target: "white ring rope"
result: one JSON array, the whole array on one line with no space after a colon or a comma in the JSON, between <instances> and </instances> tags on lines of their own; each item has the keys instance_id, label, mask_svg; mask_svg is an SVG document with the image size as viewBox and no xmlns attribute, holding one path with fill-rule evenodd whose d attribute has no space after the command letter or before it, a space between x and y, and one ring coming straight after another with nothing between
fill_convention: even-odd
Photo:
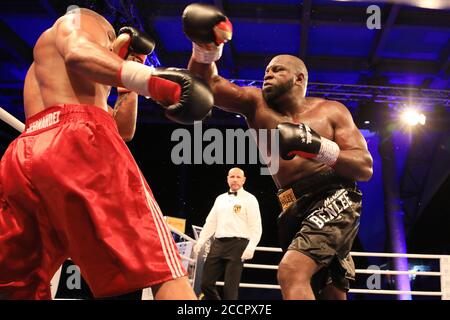
<instances>
[{"instance_id":1,"label":"white ring rope","mask_svg":"<svg viewBox=\"0 0 450 320\"><path fill-rule=\"evenodd\" d=\"M350 289L348 293L359 294L397 295L408 294L415 296L430 296L443 297L446 295L441 291L416 291L394 290L372 289ZM449 259L450 257L446 255L411 254L403 253L388 253L366 252L351 252L351 256L390 258L403 257L413 259ZM404 275L425 276L442 277L445 272L427 271L411 270L405 271L370 269L356 269L355 274L365 274L372 275L376 274L381 275ZM273 284L240 283L238 287L247 288L272 289L280 290L280 286ZM273 270L278 270L278 265L272 265L245 263L243 268ZM268 252L273 252L282 253L281 248L271 247L257 247L255 251ZM195 240L183 234L177 230L171 227L171 230L183 238L195 242ZM217 281L215 285L224 286L224 281ZM189 261L193 262L190 258Z\"/></svg>"},{"instance_id":2,"label":"white ring rope","mask_svg":"<svg viewBox=\"0 0 450 320\"><path fill-rule=\"evenodd\" d=\"M12 127L20 132L23 132L25 128L25 124L20 121L12 115L2 108L0 106L0 119L7 123L8 124Z\"/></svg>"},{"instance_id":3,"label":"white ring rope","mask_svg":"<svg viewBox=\"0 0 450 320\"><path fill-rule=\"evenodd\" d=\"M370 252L359 252L353 251L352 250L351 255L355 257L357 256L366 257L402 257L414 259L438 259L446 257L449 257L446 255L442 255L422 254L418 254L396 253L392 253ZM258 247L257 246L256 251L269 252L282 252L282 248L270 247Z\"/></svg>"},{"instance_id":4,"label":"white ring rope","mask_svg":"<svg viewBox=\"0 0 450 320\"><path fill-rule=\"evenodd\" d=\"M426 291L413 291L391 290L367 289L350 289L348 293L363 294L361 293L370 294L385 294L390 295L407 294L425 296L442 296L442 292ZM246 283L240 283L239 287L246 288L274 289L279 290L281 286L277 285L266 284ZM224 281L216 281L216 285L220 286L224 286Z\"/></svg>"},{"instance_id":5,"label":"white ring rope","mask_svg":"<svg viewBox=\"0 0 450 320\"><path fill-rule=\"evenodd\" d=\"M180 255L181 259L184 260L189 261L191 263L195 263L196 261L195 259L182 255Z\"/></svg>"},{"instance_id":6,"label":"white ring rope","mask_svg":"<svg viewBox=\"0 0 450 320\"><path fill-rule=\"evenodd\" d=\"M274 265L255 264L244 264L244 267L247 268L261 269L278 270L278 266Z\"/></svg>"},{"instance_id":7,"label":"white ring rope","mask_svg":"<svg viewBox=\"0 0 450 320\"><path fill-rule=\"evenodd\" d=\"M440 276L443 274L440 272L416 271L413 270L409 271L382 270L370 269L357 269L356 268L355 273L360 274L372 274L395 275L409 275L432 276ZM278 266L276 265L253 264L246 264L248 263L244 264L244 268L263 269L274 270L278 270Z\"/></svg>"},{"instance_id":8,"label":"white ring rope","mask_svg":"<svg viewBox=\"0 0 450 320\"><path fill-rule=\"evenodd\" d=\"M441 272L415 271L414 270L408 271L403 271L385 270L381 270L361 269L355 269L355 273L360 274L373 274L394 275L407 275L428 276L441 276L442 274Z\"/></svg>"},{"instance_id":9,"label":"white ring rope","mask_svg":"<svg viewBox=\"0 0 450 320\"><path fill-rule=\"evenodd\" d=\"M366 289L351 289L350 288L349 293L362 294L380 294L393 295L408 294L420 296L442 296L443 292L425 291L412 291L394 290Z\"/></svg>"},{"instance_id":10,"label":"white ring rope","mask_svg":"<svg viewBox=\"0 0 450 320\"><path fill-rule=\"evenodd\" d=\"M414 259L438 259L443 258L449 256L443 255L419 254L394 253L383 253L363 252L351 252L351 255L354 256L376 257L402 257Z\"/></svg>"},{"instance_id":11,"label":"white ring rope","mask_svg":"<svg viewBox=\"0 0 450 320\"><path fill-rule=\"evenodd\" d=\"M265 284L247 283L241 283L240 282L239 287L248 288L253 288L270 289L280 289L280 286L278 285ZM225 285L223 281L218 281L217 280L216 285L221 286Z\"/></svg>"},{"instance_id":12,"label":"white ring rope","mask_svg":"<svg viewBox=\"0 0 450 320\"><path fill-rule=\"evenodd\" d=\"M180 231L169 224L168 225L171 231L184 239L194 243L196 243L196 240L181 232Z\"/></svg>"},{"instance_id":13,"label":"white ring rope","mask_svg":"<svg viewBox=\"0 0 450 320\"><path fill-rule=\"evenodd\" d=\"M258 251L271 252L280 252L281 254L282 250L281 248L271 247L258 247L254 250Z\"/></svg>"}]
</instances>

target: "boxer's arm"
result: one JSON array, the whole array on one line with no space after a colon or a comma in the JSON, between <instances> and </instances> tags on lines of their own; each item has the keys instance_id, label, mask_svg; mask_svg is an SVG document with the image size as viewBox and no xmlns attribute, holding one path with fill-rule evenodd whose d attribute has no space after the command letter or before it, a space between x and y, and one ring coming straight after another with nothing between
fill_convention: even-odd
<instances>
[{"instance_id":1,"label":"boxer's arm","mask_svg":"<svg viewBox=\"0 0 450 320\"><path fill-rule=\"evenodd\" d=\"M95 21L91 21L91 25L81 22L81 28L75 28L70 20L66 19L56 26L56 45L68 68L92 81L116 87L124 87L141 95L152 98L166 109L165 115L172 120L184 124L189 124L201 120L209 113L213 103L212 93L207 85L184 70L171 68L150 68L134 61L125 61L106 47L112 47L114 36L108 40L106 31L99 26Z\"/></svg>"},{"instance_id":2,"label":"boxer's arm","mask_svg":"<svg viewBox=\"0 0 450 320\"><path fill-rule=\"evenodd\" d=\"M257 98L260 94L259 89L251 87L241 87L234 84L222 77L218 75L217 68L215 63L207 64L199 63L191 58L188 68L191 72L208 82L214 96L214 104L218 107L226 111L240 113L247 117L252 115L257 105Z\"/></svg>"},{"instance_id":3,"label":"boxer's arm","mask_svg":"<svg viewBox=\"0 0 450 320\"><path fill-rule=\"evenodd\" d=\"M328 102L333 105L327 105L328 110L333 110L329 116L334 128L334 140L338 145L340 149L339 156L334 166L336 172L345 177L358 181L367 181L371 178L373 171L373 162L372 157L368 150L367 143L359 130L356 126L348 109L343 105L337 102Z\"/></svg>"},{"instance_id":4,"label":"boxer's arm","mask_svg":"<svg viewBox=\"0 0 450 320\"><path fill-rule=\"evenodd\" d=\"M112 114L116 122L118 129L119 133L123 140L127 142L132 140L136 131L137 111L138 95L134 92L130 92L128 93L119 93L118 97L115 104Z\"/></svg>"},{"instance_id":5,"label":"boxer's arm","mask_svg":"<svg viewBox=\"0 0 450 320\"><path fill-rule=\"evenodd\" d=\"M193 44L192 56L188 65L189 70L201 78L207 81L213 91L214 99L214 104L225 111L240 113L248 117L252 115L257 104L258 89L247 87L240 87L231 83L218 75L217 69L215 61L219 60L222 54L222 48L232 37L232 24L220 9L211 5L199 3L194 3L187 6L183 12L182 18L183 24L183 31Z\"/></svg>"},{"instance_id":6,"label":"boxer's arm","mask_svg":"<svg viewBox=\"0 0 450 320\"><path fill-rule=\"evenodd\" d=\"M138 94L125 88L117 88L118 96L111 114L116 122L119 133L123 140L127 142L132 140L136 131ZM116 39L115 43L114 41L113 52L126 60L144 63L147 57L147 53L153 51L154 44L145 38L141 42L146 43L149 45L139 48L141 49L139 53L129 49L130 43L134 43L128 34L128 41L127 36L119 35L122 39ZM127 30L131 28L125 27L123 28Z\"/></svg>"},{"instance_id":7,"label":"boxer's arm","mask_svg":"<svg viewBox=\"0 0 450 320\"><path fill-rule=\"evenodd\" d=\"M56 47L69 68L78 73L95 82L117 87L123 84L121 84L117 75L124 60L106 48L115 39L108 39L108 35L99 23L94 18L85 15L81 15L81 22L78 27L74 27L73 22L70 17L61 20L55 27Z\"/></svg>"}]
</instances>

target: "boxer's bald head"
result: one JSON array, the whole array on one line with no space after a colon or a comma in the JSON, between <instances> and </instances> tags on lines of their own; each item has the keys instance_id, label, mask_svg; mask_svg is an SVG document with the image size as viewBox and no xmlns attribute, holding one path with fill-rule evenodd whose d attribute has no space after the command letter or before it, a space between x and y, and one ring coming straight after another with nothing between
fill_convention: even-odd
<instances>
[{"instance_id":1,"label":"boxer's bald head","mask_svg":"<svg viewBox=\"0 0 450 320\"><path fill-rule=\"evenodd\" d=\"M72 6L74 7L69 7L69 8L65 15L75 15L86 16L90 17L94 19L100 24L102 25L111 40L117 36L113 27L106 18L94 11L86 8L80 8L76 6Z\"/></svg>"},{"instance_id":2,"label":"boxer's bald head","mask_svg":"<svg viewBox=\"0 0 450 320\"><path fill-rule=\"evenodd\" d=\"M295 56L291 55L285 55L287 54L283 55L279 55L273 58L269 65L272 63L279 63L284 64L289 66L294 70L296 74L298 74L302 73L307 79L308 75L308 72L306 66L303 61L299 58Z\"/></svg>"}]
</instances>

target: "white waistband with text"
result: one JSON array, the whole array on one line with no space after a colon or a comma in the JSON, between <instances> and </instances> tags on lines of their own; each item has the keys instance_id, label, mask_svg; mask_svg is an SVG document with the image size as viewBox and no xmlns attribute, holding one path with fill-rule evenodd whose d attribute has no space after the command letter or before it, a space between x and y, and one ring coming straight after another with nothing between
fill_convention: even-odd
<instances>
[{"instance_id":1,"label":"white waistband with text","mask_svg":"<svg viewBox=\"0 0 450 320\"><path fill-rule=\"evenodd\" d=\"M49 114L31 123L27 129L26 128L26 133L28 133L36 131L53 125L58 123L60 120L59 116L60 116L61 111L57 111Z\"/></svg>"}]
</instances>

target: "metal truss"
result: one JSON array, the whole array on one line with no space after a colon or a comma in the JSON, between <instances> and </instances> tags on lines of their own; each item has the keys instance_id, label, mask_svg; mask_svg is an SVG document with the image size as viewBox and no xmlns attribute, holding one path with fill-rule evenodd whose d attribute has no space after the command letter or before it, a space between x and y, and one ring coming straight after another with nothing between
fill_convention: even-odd
<instances>
[{"instance_id":1,"label":"metal truss","mask_svg":"<svg viewBox=\"0 0 450 320\"><path fill-rule=\"evenodd\" d=\"M321 97L332 100L344 101L367 102L383 103L391 105L414 105L427 106L442 105L446 107L450 107L450 90L441 90L425 89L405 87L392 87L384 86L362 85L336 84L326 83L308 83L308 95L317 97ZM233 79L232 82L240 86L253 86L262 88L262 80L251 80Z\"/></svg>"}]
</instances>

